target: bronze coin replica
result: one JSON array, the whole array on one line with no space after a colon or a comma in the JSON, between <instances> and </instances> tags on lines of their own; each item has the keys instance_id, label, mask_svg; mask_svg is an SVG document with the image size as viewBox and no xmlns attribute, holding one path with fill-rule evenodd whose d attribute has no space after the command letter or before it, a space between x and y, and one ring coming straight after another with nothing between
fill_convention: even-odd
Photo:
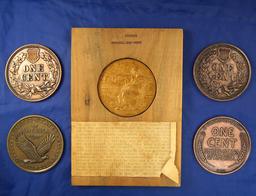
<instances>
[{"instance_id":1,"label":"bronze coin replica","mask_svg":"<svg viewBox=\"0 0 256 196\"><path fill-rule=\"evenodd\" d=\"M42 116L34 115L30 115L32 116L27 116L17 121L12 127L9 132L8 137L7 146L9 155L11 159L15 164L15 165L24 170L30 172L42 172L48 170L58 163L61 157L63 150L64 143L62 135L59 129L56 124L47 118Z\"/></svg>"},{"instance_id":2,"label":"bronze coin replica","mask_svg":"<svg viewBox=\"0 0 256 196\"><path fill-rule=\"evenodd\" d=\"M245 54L238 48L229 44L222 43L218 44L211 45L203 50L198 56L194 64L193 74L196 84L201 92L208 97L214 100L219 101L226 101L234 99L238 97L247 87L250 81L251 73L251 66L249 61Z\"/></svg>"},{"instance_id":3,"label":"bronze coin replica","mask_svg":"<svg viewBox=\"0 0 256 196\"><path fill-rule=\"evenodd\" d=\"M151 70L143 63L135 59L129 58L125 58L114 61L104 68L100 76L98 82L98 94L101 101L106 108L111 112L119 116L126 117L130 117L138 115L144 112L149 108L153 101L155 97L156 93L156 81L154 76Z\"/></svg>"},{"instance_id":4,"label":"bronze coin replica","mask_svg":"<svg viewBox=\"0 0 256 196\"><path fill-rule=\"evenodd\" d=\"M11 91L19 98L31 102L40 101L47 98L54 93L59 85L61 80L62 72L61 65L57 57L50 49L38 44L28 44L30 45L25 45L17 49L10 57L6 65L5 76L6 74L6 81Z\"/></svg>"},{"instance_id":5,"label":"bronze coin replica","mask_svg":"<svg viewBox=\"0 0 256 196\"><path fill-rule=\"evenodd\" d=\"M197 160L202 167L208 171L215 174L223 175L232 173L240 169L244 165L248 158L250 153L251 147L251 142L250 137L245 127L241 123L236 120L229 117L221 117L223 116L213 118L204 123L198 130L195 136L194 141L194 153Z\"/></svg>"}]
</instances>

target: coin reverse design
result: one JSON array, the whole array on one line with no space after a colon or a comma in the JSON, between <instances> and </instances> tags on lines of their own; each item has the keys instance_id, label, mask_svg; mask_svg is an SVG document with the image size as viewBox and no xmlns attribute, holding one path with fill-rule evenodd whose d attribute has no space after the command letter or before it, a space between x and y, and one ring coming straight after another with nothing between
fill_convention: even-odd
<instances>
[{"instance_id":1,"label":"coin reverse design","mask_svg":"<svg viewBox=\"0 0 256 196\"><path fill-rule=\"evenodd\" d=\"M19 48L12 54L8 60L5 71L6 81L8 86L15 96L19 98L27 101L34 102L43 100L47 98L55 92L59 85L61 80L62 72L61 65L56 55L48 48L44 46L37 44L28 44L30 45L25 45Z\"/></svg>"},{"instance_id":2,"label":"coin reverse design","mask_svg":"<svg viewBox=\"0 0 256 196\"><path fill-rule=\"evenodd\" d=\"M251 75L251 66L249 61L246 55L240 49L235 46L228 44L224 43L220 43L211 45L203 50L198 56L194 64L193 74L196 85L203 94L211 99L218 101L225 101L232 100L236 98L242 94L247 87L250 81Z\"/></svg>"},{"instance_id":3,"label":"coin reverse design","mask_svg":"<svg viewBox=\"0 0 256 196\"><path fill-rule=\"evenodd\" d=\"M250 137L245 127L241 123L234 119L229 117L220 116L211 119L204 123L198 130L194 138L194 153L197 160L202 167L208 171L215 174L223 175L232 173L240 169L244 165L248 158L251 150L251 142Z\"/></svg>"},{"instance_id":4,"label":"coin reverse design","mask_svg":"<svg viewBox=\"0 0 256 196\"><path fill-rule=\"evenodd\" d=\"M20 168L26 171L31 172L42 172L46 171L55 166L62 156L64 143L63 138L61 132L55 123L49 119L45 117L36 115L30 115L32 116L27 116L17 121L12 127L9 132L8 136L7 147L9 155L14 164Z\"/></svg>"},{"instance_id":5,"label":"coin reverse design","mask_svg":"<svg viewBox=\"0 0 256 196\"><path fill-rule=\"evenodd\" d=\"M125 58L123 59L119 59L112 62L104 68L99 78L98 83L98 94L101 101L104 106L111 112L119 116L126 117L130 117L138 115L144 112L149 108L153 101L156 95L157 86L155 78L152 72L147 65L135 59L129 58Z\"/></svg>"}]
</instances>

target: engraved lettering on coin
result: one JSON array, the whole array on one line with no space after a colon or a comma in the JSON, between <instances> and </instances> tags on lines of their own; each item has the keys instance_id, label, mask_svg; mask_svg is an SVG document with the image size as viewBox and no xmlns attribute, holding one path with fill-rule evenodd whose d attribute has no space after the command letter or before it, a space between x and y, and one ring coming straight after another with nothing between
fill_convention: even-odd
<instances>
[{"instance_id":1,"label":"engraved lettering on coin","mask_svg":"<svg viewBox=\"0 0 256 196\"><path fill-rule=\"evenodd\" d=\"M15 96L24 100L33 102L38 101L45 99L54 93L59 85L61 78L62 72L60 63L57 57L50 49L38 44L28 44L30 45L25 45L17 49L10 57L6 65L6 80L9 87Z\"/></svg>"},{"instance_id":2,"label":"engraved lettering on coin","mask_svg":"<svg viewBox=\"0 0 256 196\"><path fill-rule=\"evenodd\" d=\"M196 159L203 168L212 173L223 175L227 174L232 173L240 169L245 163L249 156L251 148L251 142L250 137L246 129L241 123L236 120L229 117L216 117L209 120L202 125L198 130L195 136L194 141L194 151Z\"/></svg>"},{"instance_id":3,"label":"engraved lettering on coin","mask_svg":"<svg viewBox=\"0 0 256 196\"><path fill-rule=\"evenodd\" d=\"M149 108L153 101L155 97L156 93L156 81L154 76L151 70L143 63L135 59L127 58L119 59L109 64L102 72L99 78L98 83L98 91L99 97L104 106L111 112L117 115L124 117L129 117L138 115L144 112Z\"/></svg>"},{"instance_id":4,"label":"engraved lettering on coin","mask_svg":"<svg viewBox=\"0 0 256 196\"><path fill-rule=\"evenodd\" d=\"M245 54L238 48L232 45L228 44L221 43L217 44L211 45L203 50L198 56L194 64L194 68L193 73L196 84L201 92L208 97L214 100L221 101L226 101L234 99L240 95L247 87L250 81L251 73L251 66L249 61Z\"/></svg>"},{"instance_id":5,"label":"engraved lettering on coin","mask_svg":"<svg viewBox=\"0 0 256 196\"><path fill-rule=\"evenodd\" d=\"M14 124L11 129L8 136L7 146L9 155L12 161L20 168L26 171L33 172L42 172L47 170L53 167L60 160L63 150L64 143L62 135L59 129L55 123L48 119L42 116L35 115L31 115L21 119Z\"/></svg>"}]
</instances>

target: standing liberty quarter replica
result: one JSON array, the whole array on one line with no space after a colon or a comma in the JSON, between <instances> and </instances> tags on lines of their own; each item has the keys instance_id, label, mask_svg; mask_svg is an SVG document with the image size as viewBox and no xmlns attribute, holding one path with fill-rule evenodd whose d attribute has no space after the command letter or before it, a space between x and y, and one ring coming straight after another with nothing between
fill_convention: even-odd
<instances>
[{"instance_id":1,"label":"standing liberty quarter replica","mask_svg":"<svg viewBox=\"0 0 256 196\"><path fill-rule=\"evenodd\" d=\"M60 84L62 72L61 65L57 57L50 49L38 44L28 44L30 45L25 45L17 49L10 57L7 62L5 71L6 79L8 86L15 96L21 99L32 102L43 100L53 94Z\"/></svg>"},{"instance_id":2,"label":"standing liberty quarter replica","mask_svg":"<svg viewBox=\"0 0 256 196\"><path fill-rule=\"evenodd\" d=\"M61 157L63 150L64 143L63 138L61 132L55 123L47 118L42 116L34 115L30 115L32 116L27 116L17 121L12 127L8 135L8 139L7 144L8 152L11 159L15 164L15 165L24 170L30 172L42 172L48 170L58 163Z\"/></svg>"},{"instance_id":3,"label":"standing liberty quarter replica","mask_svg":"<svg viewBox=\"0 0 256 196\"><path fill-rule=\"evenodd\" d=\"M240 169L245 163L249 156L251 148L251 142L250 137L245 127L241 123L234 119L229 117L220 116L211 119L204 123L198 130L194 138L194 150L195 156L200 165L205 169L210 172L216 174L223 175L232 173Z\"/></svg>"},{"instance_id":4,"label":"standing liberty quarter replica","mask_svg":"<svg viewBox=\"0 0 256 196\"><path fill-rule=\"evenodd\" d=\"M135 59L129 58L125 58L123 59L119 59L109 64L102 72L99 78L98 83L98 94L101 101L106 108L111 112L119 116L126 117L130 117L138 115L144 112L149 108L153 101L155 97L156 93L156 81L154 76L151 70L143 63Z\"/></svg>"},{"instance_id":5,"label":"standing liberty quarter replica","mask_svg":"<svg viewBox=\"0 0 256 196\"><path fill-rule=\"evenodd\" d=\"M222 43L211 45L203 50L198 56L194 64L194 68L193 73L195 82L200 91L205 95L210 98L217 101L226 101L234 99L241 95L248 85L250 81L251 73L251 66L249 61L245 54L241 50L235 46L228 44Z\"/></svg>"}]
</instances>

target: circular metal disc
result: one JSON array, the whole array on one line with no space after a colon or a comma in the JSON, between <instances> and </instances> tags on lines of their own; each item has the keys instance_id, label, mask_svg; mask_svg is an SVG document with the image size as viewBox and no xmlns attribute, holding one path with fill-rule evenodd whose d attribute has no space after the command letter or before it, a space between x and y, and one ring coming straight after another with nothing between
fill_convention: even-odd
<instances>
[{"instance_id":1,"label":"circular metal disc","mask_svg":"<svg viewBox=\"0 0 256 196\"><path fill-rule=\"evenodd\" d=\"M244 165L248 158L251 150L251 142L249 134L246 129L241 123L234 119L229 117L220 116L211 119L204 123L198 130L194 138L194 145L193 143L195 157L201 166L208 171L215 174L223 175L232 173L240 169Z\"/></svg>"},{"instance_id":2,"label":"circular metal disc","mask_svg":"<svg viewBox=\"0 0 256 196\"><path fill-rule=\"evenodd\" d=\"M241 95L248 85L250 81L251 75L251 66L249 61L246 55L238 48L230 44L222 43L217 43L219 44L214 44L202 50L198 56L195 62L193 71L194 79L198 88L203 94L211 99L218 101L226 101L234 99Z\"/></svg>"},{"instance_id":3,"label":"circular metal disc","mask_svg":"<svg viewBox=\"0 0 256 196\"><path fill-rule=\"evenodd\" d=\"M111 112L119 116L126 117L130 117L138 115L144 112L149 108L153 101L155 97L156 93L156 81L154 76L151 70L143 63L135 59L129 58L125 58L123 59L119 59L112 62L104 68L99 78L98 83L98 94L101 101L104 106Z\"/></svg>"},{"instance_id":4,"label":"circular metal disc","mask_svg":"<svg viewBox=\"0 0 256 196\"><path fill-rule=\"evenodd\" d=\"M55 123L49 119L45 117L37 115L30 115L32 116L27 116L17 121L11 128L8 135L7 144L8 152L11 159L15 164L17 166L25 171L38 173L39 172L43 172L55 166L62 156L64 143L63 138L61 132Z\"/></svg>"},{"instance_id":5,"label":"circular metal disc","mask_svg":"<svg viewBox=\"0 0 256 196\"><path fill-rule=\"evenodd\" d=\"M34 102L43 100L47 98L55 92L59 85L61 80L62 72L61 65L56 55L48 48L44 46L37 44L28 44L30 45L25 45L17 49L10 57L7 62L5 72L6 81L10 90L12 91L15 96L26 101Z\"/></svg>"}]
</instances>

